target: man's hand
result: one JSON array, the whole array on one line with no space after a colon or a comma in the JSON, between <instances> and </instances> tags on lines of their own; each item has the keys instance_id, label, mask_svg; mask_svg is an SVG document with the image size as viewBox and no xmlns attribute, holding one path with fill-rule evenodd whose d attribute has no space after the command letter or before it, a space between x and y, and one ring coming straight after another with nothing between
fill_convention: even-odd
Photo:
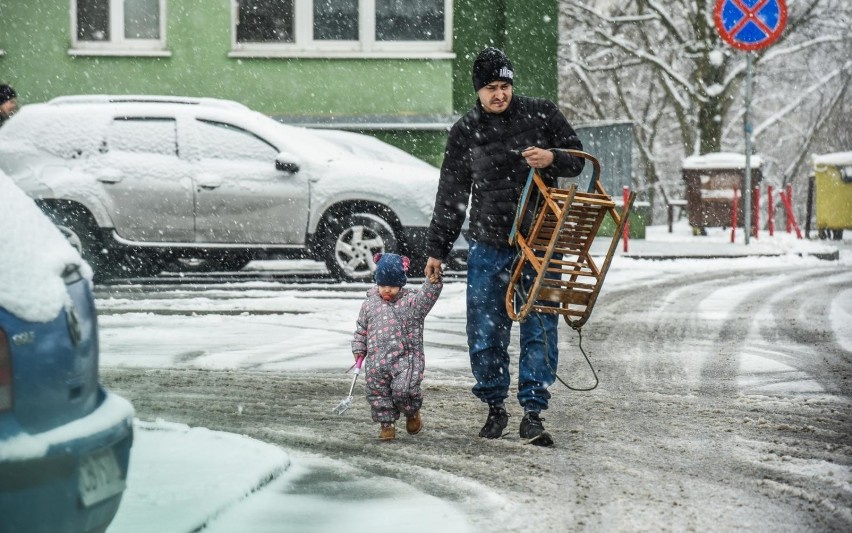
<instances>
[{"instance_id":1,"label":"man's hand","mask_svg":"<svg viewBox=\"0 0 852 533\"><path fill-rule=\"evenodd\" d=\"M425 277L430 278L430 279L434 276L442 277L443 273L442 268L442 260L433 257L429 257L426 266L424 270Z\"/></svg>"},{"instance_id":2,"label":"man's hand","mask_svg":"<svg viewBox=\"0 0 852 533\"><path fill-rule=\"evenodd\" d=\"M534 147L530 147L521 152L521 153L530 167L542 169L549 166L553 163L554 155L550 150Z\"/></svg>"}]
</instances>

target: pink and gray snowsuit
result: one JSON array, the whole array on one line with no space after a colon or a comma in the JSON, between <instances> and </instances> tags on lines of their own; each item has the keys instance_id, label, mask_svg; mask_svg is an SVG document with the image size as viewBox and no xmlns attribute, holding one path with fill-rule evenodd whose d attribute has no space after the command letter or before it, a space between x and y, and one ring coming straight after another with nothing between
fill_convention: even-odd
<instances>
[{"instance_id":1,"label":"pink and gray snowsuit","mask_svg":"<svg viewBox=\"0 0 852 533\"><path fill-rule=\"evenodd\" d=\"M395 422L402 412L408 418L421 408L422 402L421 384L424 376L425 360L423 344L423 330L425 318L434 305L442 290L443 283L432 284L427 280L420 289L401 288L396 298L389 302L382 299L376 286L370 289L360 310L352 343L353 354L366 354L365 364L366 396L371 408L372 420L376 422Z\"/></svg>"}]
</instances>

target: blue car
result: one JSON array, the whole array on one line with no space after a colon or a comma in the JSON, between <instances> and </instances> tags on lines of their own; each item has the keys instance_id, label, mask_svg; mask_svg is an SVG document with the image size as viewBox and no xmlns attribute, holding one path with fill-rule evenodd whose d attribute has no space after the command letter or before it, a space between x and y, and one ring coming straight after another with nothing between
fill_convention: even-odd
<instances>
[{"instance_id":1,"label":"blue car","mask_svg":"<svg viewBox=\"0 0 852 533\"><path fill-rule=\"evenodd\" d=\"M29 198L0 171L0 196L4 203L0 215L0 532L78 532L105 531L115 515L125 488L132 440L133 407L127 400L105 390L99 383L99 354L97 318L92 291L91 269Z\"/></svg>"}]
</instances>

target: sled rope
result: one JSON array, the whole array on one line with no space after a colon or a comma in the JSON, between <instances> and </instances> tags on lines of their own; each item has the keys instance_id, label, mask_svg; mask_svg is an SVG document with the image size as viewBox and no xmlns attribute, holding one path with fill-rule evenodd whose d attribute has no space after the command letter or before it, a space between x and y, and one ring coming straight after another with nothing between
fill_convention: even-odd
<instances>
[{"instance_id":1,"label":"sled rope","mask_svg":"<svg viewBox=\"0 0 852 533\"><path fill-rule=\"evenodd\" d=\"M543 348L545 361L549 369L563 386L570 390L578 392L587 392L596 389L599 383L599 379L589 357L582 346L582 337L581 326L571 326L578 334L578 347L583 355L593 375L595 382L591 387L585 388L574 387L561 378L556 370L552 366L550 362L546 329L540 313L532 313L538 319L542 331L544 344ZM515 288L515 292L524 302L526 295L523 291L522 284L518 283ZM520 251L514 262L520 261ZM557 330L558 328L558 320L557 322Z\"/></svg>"},{"instance_id":2,"label":"sled rope","mask_svg":"<svg viewBox=\"0 0 852 533\"><path fill-rule=\"evenodd\" d=\"M632 191L625 200L621 212L617 212L615 202L604 188L600 180L601 169L599 161L592 155L579 150L559 149L573 157L585 159L592 164L593 172L586 192L579 192L577 184L572 184L566 189L548 186L535 168L531 168L517 205L514 222L508 237L509 243L514 246L517 253L510 270L510 276L505 298L505 307L510 319L523 323L532 313L539 319L545 341L544 352L547 365L558 381L571 391L591 391L599 385L599 379L588 355L583 348L581 328L589 318L624 229L636 194ZM567 324L578 333L578 346L594 376L595 382L593 386L585 388L571 386L558 375L550 362L542 313L561 315ZM607 252L600 267L591 257L591 246L608 214L615 227ZM535 271L530 279L528 267ZM532 221L527 220L530 213L534 216ZM530 229L522 227L531 223Z\"/></svg>"}]
</instances>

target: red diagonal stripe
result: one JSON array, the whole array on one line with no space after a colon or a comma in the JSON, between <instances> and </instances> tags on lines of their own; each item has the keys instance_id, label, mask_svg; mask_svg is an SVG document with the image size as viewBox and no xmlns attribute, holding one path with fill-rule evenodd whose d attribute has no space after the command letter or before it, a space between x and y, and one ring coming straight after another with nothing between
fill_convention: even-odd
<instances>
[{"instance_id":1,"label":"red diagonal stripe","mask_svg":"<svg viewBox=\"0 0 852 533\"><path fill-rule=\"evenodd\" d=\"M754 8L750 8L743 3L742 0L731 0L743 13L743 18L729 31L729 35L734 36L750 21L754 23L767 34L767 36L772 34L772 30L767 26L763 22L757 15L760 10L765 7L769 0L761 0Z\"/></svg>"}]
</instances>

